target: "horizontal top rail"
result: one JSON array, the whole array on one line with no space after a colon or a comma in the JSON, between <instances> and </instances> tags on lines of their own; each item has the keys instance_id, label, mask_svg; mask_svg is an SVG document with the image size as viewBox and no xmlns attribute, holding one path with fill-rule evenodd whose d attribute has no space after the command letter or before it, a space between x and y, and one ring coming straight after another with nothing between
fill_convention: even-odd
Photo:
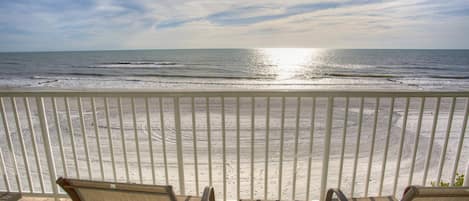
<instances>
[{"instance_id":1,"label":"horizontal top rail","mask_svg":"<svg viewBox=\"0 0 469 201\"><path fill-rule=\"evenodd\" d=\"M46 89L5 89L0 91L0 97L9 97L13 96L18 97L61 97L65 96L70 97L124 97L128 96L157 97L230 97L277 97L290 96L294 97L298 96L305 97L469 97L469 91L420 91L398 90L336 90L332 89L320 90L297 90L275 89L249 89L203 90L190 90L186 89L166 90L159 89L153 90L144 90L140 89L136 90L128 89Z\"/></svg>"}]
</instances>

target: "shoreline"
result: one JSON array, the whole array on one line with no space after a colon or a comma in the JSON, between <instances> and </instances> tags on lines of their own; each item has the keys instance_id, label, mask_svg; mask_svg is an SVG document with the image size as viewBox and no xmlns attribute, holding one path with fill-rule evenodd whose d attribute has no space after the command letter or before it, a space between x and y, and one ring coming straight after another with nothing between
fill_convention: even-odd
<instances>
[{"instance_id":1,"label":"shoreline","mask_svg":"<svg viewBox=\"0 0 469 201\"><path fill-rule=\"evenodd\" d=\"M110 78L96 77L80 77L40 76L35 78L25 77L3 77L0 80L0 89L9 89L13 88L26 89L35 89L39 88L56 89L120 89L198 89L202 88L207 89L303 89L348 89L371 90L411 90L434 91L443 91L447 90L454 91L465 91L469 90L469 80L461 79L402 78L397 79L348 77L320 77L310 80L297 80L293 79L283 80L256 80L248 81L240 79L211 79L183 78L179 79L171 78L158 78L136 77L129 76L125 77Z\"/></svg>"}]
</instances>

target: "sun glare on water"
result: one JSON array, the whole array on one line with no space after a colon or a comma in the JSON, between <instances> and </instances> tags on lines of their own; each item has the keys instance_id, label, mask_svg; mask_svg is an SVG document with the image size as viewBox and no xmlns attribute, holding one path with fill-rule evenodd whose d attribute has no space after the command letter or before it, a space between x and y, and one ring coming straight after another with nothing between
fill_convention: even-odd
<instances>
[{"instance_id":1,"label":"sun glare on water","mask_svg":"<svg viewBox=\"0 0 469 201\"><path fill-rule=\"evenodd\" d=\"M296 75L301 75L304 71L315 59L321 53L321 49L301 48L268 48L264 49L259 49L259 53L263 58L264 64L271 67L271 73L276 75L276 80L283 80L294 79Z\"/></svg>"}]
</instances>

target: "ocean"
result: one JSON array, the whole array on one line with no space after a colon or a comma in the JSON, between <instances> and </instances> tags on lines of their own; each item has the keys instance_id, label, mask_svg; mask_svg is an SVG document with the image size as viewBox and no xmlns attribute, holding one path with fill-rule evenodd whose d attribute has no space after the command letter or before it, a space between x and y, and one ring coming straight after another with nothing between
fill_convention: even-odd
<instances>
[{"instance_id":1,"label":"ocean","mask_svg":"<svg viewBox=\"0 0 469 201\"><path fill-rule=\"evenodd\" d=\"M469 50L410 50L396 49L392 50L358 49L318 49L272 48L270 49L195 49L149 50L92 51L0 53L0 87L5 88L123 88L142 88L159 89L163 88L194 89L222 89L226 88L261 89L401 89L426 90L469 90Z\"/></svg>"}]
</instances>

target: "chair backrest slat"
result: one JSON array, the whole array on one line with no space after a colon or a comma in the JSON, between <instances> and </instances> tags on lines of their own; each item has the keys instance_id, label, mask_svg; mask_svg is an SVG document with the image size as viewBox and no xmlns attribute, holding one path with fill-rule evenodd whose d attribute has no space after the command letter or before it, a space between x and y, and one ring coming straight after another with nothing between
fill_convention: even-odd
<instances>
[{"instance_id":1,"label":"chair backrest slat","mask_svg":"<svg viewBox=\"0 0 469 201\"><path fill-rule=\"evenodd\" d=\"M413 186L409 186L405 191L402 201L444 201L467 200L469 200L469 187L433 187Z\"/></svg>"},{"instance_id":2,"label":"chair backrest slat","mask_svg":"<svg viewBox=\"0 0 469 201\"><path fill-rule=\"evenodd\" d=\"M177 201L171 186L155 185L135 184L121 183L103 182L83 180L59 178L57 182L69 195L73 201L128 201L132 200L149 201Z\"/></svg>"}]
</instances>

